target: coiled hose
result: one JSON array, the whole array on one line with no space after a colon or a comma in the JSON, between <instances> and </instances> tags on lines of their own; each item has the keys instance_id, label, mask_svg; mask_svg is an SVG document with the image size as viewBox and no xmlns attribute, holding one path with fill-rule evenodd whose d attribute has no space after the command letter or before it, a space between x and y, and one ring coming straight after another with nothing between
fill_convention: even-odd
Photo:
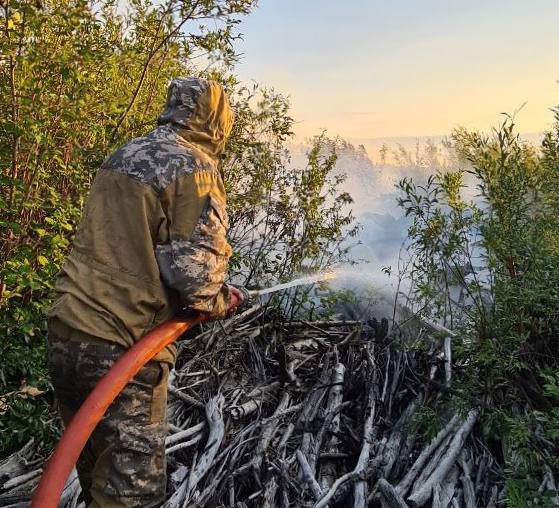
<instances>
[{"instance_id":1,"label":"coiled hose","mask_svg":"<svg viewBox=\"0 0 559 508\"><path fill-rule=\"evenodd\" d=\"M202 314L178 318L166 322L153 329L126 352L101 379L76 413L67 427L46 466L31 503L31 508L57 508L65 484L81 452L90 436L110 405L126 385L145 364L188 329L204 321Z\"/></svg>"}]
</instances>

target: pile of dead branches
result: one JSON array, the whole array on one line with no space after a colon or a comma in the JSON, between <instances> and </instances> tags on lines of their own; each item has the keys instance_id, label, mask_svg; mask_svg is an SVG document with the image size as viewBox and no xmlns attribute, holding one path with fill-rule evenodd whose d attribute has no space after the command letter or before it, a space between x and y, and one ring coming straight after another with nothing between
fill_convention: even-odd
<instances>
[{"instance_id":1,"label":"pile of dead branches","mask_svg":"<svg viewBox=\"0 0 559 508\"><path fill-rule=\"evenodd\" d=\"M452 397L450 342L417 335L426 347L414 347L414 342L388 329L387 323L334 320L285 322L257 307L228 322L211 324L181 342L176 368L170 377L167 450L169 468L168 507L276 507L457 506L494 506L502 494L502 474L487 448L474 436L478 410L469 406L456 411L450 403L443 419L429 435L420 424L433 400ZM0 506L24 506L39 478L41 463L33 456L31 444L0 464ZM74 473L67 485L60 507L78 507L79 484Z\"/></svg>"}]
</instances>

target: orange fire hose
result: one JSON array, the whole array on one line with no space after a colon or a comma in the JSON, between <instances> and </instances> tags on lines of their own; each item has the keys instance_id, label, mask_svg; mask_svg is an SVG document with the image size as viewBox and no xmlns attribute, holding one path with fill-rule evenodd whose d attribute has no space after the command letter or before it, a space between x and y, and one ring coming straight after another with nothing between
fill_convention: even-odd
<instances>
[{"instance_id":1,"label":"orange fire hose","mask_svg":"<svg viewBox=\"0 0 559 508\"><path fill-rule=\"evenodd\" d=\"M126 385L146 363L152 359L156 354L190 328L205 320L200 314L195 316L174 319L160 325L146 335L126 352L101 379L79 409L70 422L47 464L32 500L31 508L57 508L63 490L68 477L88 439L110 405Z\"/></svg>"}]
</instances>

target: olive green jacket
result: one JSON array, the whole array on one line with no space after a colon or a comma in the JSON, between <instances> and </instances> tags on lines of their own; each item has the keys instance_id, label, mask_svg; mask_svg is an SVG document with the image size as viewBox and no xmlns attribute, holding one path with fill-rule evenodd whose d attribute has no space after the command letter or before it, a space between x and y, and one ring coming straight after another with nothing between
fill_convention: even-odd
<instances>
[{"instance_id":1,"label":"olive green jacket","mask_svg":"<svg viewBox=\"0 0 559 508\"><path fill-rule=\"evenodd\" d=\"M224 317L231 297L224 281L231 249L226 239L227 222L225 190L218 168L218 158L232 125L232 113L223 89L215 82L194 78L172 80L166 107L155 130L124 145L106 159L96 176L69 255L56 281L57 298L48 313L72 328L128 347L161 322L169 319L183 307L207 313L213 318ZM176 349L172 344L155 358L160 361L174 362Z\"/></svg>"}]
</instances>

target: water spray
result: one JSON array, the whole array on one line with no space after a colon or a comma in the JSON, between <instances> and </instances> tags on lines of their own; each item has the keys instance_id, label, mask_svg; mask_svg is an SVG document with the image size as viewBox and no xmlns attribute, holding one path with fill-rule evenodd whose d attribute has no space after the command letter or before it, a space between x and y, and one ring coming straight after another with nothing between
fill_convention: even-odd
<instances>
[{"instance_id":1,"label":"water spray","mask_svg":"<svg viewBox=\"0 0 559 508\"><path fill-rule=\"evenodd\" d=\"M310 285L335 278L335 273L332 271L326 271L320 273L295 279L289 282L278 284L268 288L256 290L249 290L250 297L258 297L299 286L304 285Z\"/></svg>"}]
</instances>

